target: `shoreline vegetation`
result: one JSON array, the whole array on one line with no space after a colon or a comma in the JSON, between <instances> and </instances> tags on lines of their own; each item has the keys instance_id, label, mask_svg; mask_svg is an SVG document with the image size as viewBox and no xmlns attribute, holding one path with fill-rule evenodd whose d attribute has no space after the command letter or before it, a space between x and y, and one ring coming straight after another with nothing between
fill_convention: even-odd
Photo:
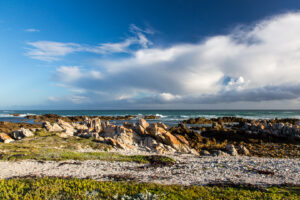
<instances>
[{"instance_id":1,"label":"shoreline vegetation","mask_svg":"<svg viewBox=\"0 0 300 200\"><path fill-rule=\"evenodd\" d=\"M117 199L173 199L254 199L298 199L299 197L300 187L283 187L279 188L275 187L261 188L257 187L233 186L230 187L226 186L189 186L189 187L177 185L163 185L148 183L122 182L101 182L88 179L80 179L48 177L40 178L33 177L29 178L17 178L5 180L0 180L0 198L3 199Z\"/></svg>"},{"instance_id":2,"label":"shoreline vegetation","mask_svg":"<svg viewBox=\"0 0 300 200\"><path fill-rule=\"evenodd\" d=\"M25 118L36 121L33 123L23 123L0 122L0 162L21 162L45 165L49 162L67 163L66 167L76 167L76 164L68 166L70 161L80 165L93 160L101 162L113 162L117 165L123 166L123 161L127 167L134 166L136 170L141 170L148 174L153 170L177 170L182 167L177 173L187 173L187 177L191 176L191 162L200 163L192 166L203 172L212 173L216 170L229 172L231 179L238 182L215 181L200 187L196 182L189 187L176 185L163 185L167 182L151 175L155 182L164 184L142 183L131 176L127 177L119 174L113 174L113 180L122 182L107 182L85 179L50 177L46 174L44 178L38 177L30 177L26 178L4 175L11 178L0 180L1 188L7 188L6 192L0 192L1 199L34 198L54 198L61 199L66 195L70 198L86 199L90 197L96 199L139 199L139 195L149 196L153 199L251 199L299 199L299 183L295 185L289 183L297 182L299 175L295 175L295 179L290 182L277 176L284 176L285 172L275 165L288 166L292 163L297 162L296 166L291 166L290 171L299 170L300 146L300 121L296 119L260 119L254 120L231 117L224 117L208 119L204 118L192 118L169 127L161 122L157 122L158 117L152 115L130 122L138 116L122 116L116 117L104 116L96 117L78 116L66 117L50 114L45 115L32 115ZM234 177L234 167L239 167L240 175L250 174L251 176L260 178L267 177L266 184L259 184L262 189L252 189L259 186L251 179L247 186ZM98 187L102 188L108 183L114 188L119 188L121 193L112 192L108 194L108 188L101 190L94 190ZM215 168L210 167L204 169L200 159L207 159L206 163L215 167L214 162L223 162ZM256 163L260 166L243 166L243 162ZM117 125L110 122L116 120L124 120L123 125ZM61 187L51 187L53 183L64 185ZM285 180L285 186L279 184L281 180ZM276 182L275 186L271 188L272 180ZM21 185L18 189L12 186ZM81 187L84 182L87 187ZM76 195L73 190L78 192ZM182 160L186 159L186 163Z\"/></svg>"}]
</instances>

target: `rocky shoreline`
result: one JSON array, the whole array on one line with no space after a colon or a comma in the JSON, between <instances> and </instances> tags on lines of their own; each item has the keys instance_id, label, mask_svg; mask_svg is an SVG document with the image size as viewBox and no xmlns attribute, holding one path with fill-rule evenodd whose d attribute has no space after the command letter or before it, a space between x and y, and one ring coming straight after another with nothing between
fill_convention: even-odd
<instances>
[{"instance_id":1,"label":"rocky shoreline","mask_svg":"<svg viewBox=\"0 0 300 200\"><path fill-rule=\"evenodd\" d=\"M51 115L51 120L36 124L0 122L0 142L10 144L9 148L13 148L14 144L22 144L22 141L34 141L40 138L51 138L65 140L64 145L68 145L68 141L74 141L79 139L83 144L85 140L93 146L100 146L111 147L104 150L123 155L166 155L175 159L175 163L165 166L155 166L143 163L97 160L87 160L83 161L69 160L63 163L49 160L45 161L40 161L20 159L27 154L13 154L12 157L19 157L17 162L5 161L0 161L1 173L0 178L8 178L28 176L52 176L86 178L104 181L109 180L131 180L139 182L152 182L166 184L199 185L208 185L214 183L223 183L261 185L266 186L287 184L300 185L300 143L299 139L300 125L299 120L252 120L237 118L225 118L211 119L209 126L192 126L185 121L180 123L176 126L170 127L161 122L155 122L141 118L132 122L125 121L120 125L113 124L109 120L105 120L101 117L90 117L82 116L74 118L67 118ZM78 143L80 149L74 149L74 152L103 152L103 149L92 149L82 146ZM7 151L4 147L0 152L0 159ZM42 116L35 119L49 119L49 116ZM57 144L54 148L58 150L62 148ZM28 147L20 146L21 150ZM76 140L68 140L73 137ZM74 148L78 144L73 144Z\"/></svg>"},{"instance_id":2,"label":"rocky shoreline","mask_svg":"<svg viewBox=\"0 0 300 200\"><path fill-rule=\"evenodd\" d=\"M231 155L235 156L240 155L266 157L283 157L300 158L300 121L295 119L255 120L251 120L241 118L225 117L214 119L210 119L212 125L204 127L200 126L196 127L188 127L185 120L177 126L169 127L161 122L149 123L143 118L139 119L136 123L125 122L121 125L111 124L109 120L103 120L102 117L88 117L84 116L70 117L65 117L49 114L35 117L37 119L50 119L50 121L44 121L38 124L0 122L0 142L9 143L27 137L35 136L35 133L42 130L54 133L58 136L63 138L72 137L91 138L95 141L107 144L117 149L123 149L133 151L141 150L147 152L162 154L189 153L196 155ZM200 118L187 120L190 121L199 121ZM263 150L267 150L268 154L258 152Z\"/></svg>"}]
</instances>

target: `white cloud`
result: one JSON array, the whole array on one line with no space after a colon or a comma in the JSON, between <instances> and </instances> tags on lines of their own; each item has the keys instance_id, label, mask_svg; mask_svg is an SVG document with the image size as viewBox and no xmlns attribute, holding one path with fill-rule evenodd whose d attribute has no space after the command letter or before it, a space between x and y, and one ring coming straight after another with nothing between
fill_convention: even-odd
<instances>
[{"instance_id":1,"label":"white cloud","mask_svg":"<svg viewBox=\"0 0 300 200\"><path fill-rule=\"evenodd\" d=\"M217 103L237 101L262 101L292 99L300 98L300 81L299 77L300 71L300 13L288 13L264 20L250 26L234 31L227 35L219 35L211 37L197 44L185 44L175 45L165 48L148 47L149 42L146 42L142 49L136 50L128 58L109 60L100 60L99 64L102 68L100 79L89 81L87 77L93 77L92 71L81 71L82 75L72 82L72 86L82 88L97 93L107 101L115 99L139 102L161 103L165 102L186 103ZM126 94L136 94L134 96Z\"/></svg>"},{"instance_id":2,"label":"white cloud","mask_svg":"<svg viewBox=\"0 0 300 200\"><path fill-rule=\"evenodd\" d=\"M29 28L30 29L25 29L26 32L40 32L40 30L39 29Z\"/></svg>"},{"instance_id":3,"label":"white cloud","mask_svg":"<svg viewBox=\"0 0 300 200\"><path fill-rule=\"evenodd\" d=\"M81 67L75 66L62 66L56 69L56 76L55 78L60 82L66 84L62 84L62 87L68 87L67 84L73 83L81 79L95 80L99 80L103 77L102 76L101 72L94 70L83 70L79 68Z\"/></svg>"},{"instance_id":4,"label":"white cloud","mask_svg":"<svg viewBox=\"0 0 300 200\"><path fill-rule=\"evenodd\" d=\"M85 45L74 43L67 43L48 41L42 41L30 42L26 43L31 47L26 49L29 50L24 54L27 56L34 59L45 61L55 61L61 59L62 57L75 52L87 52L99 54L123 53L130 53L132 52L130 48L134 45L137 45L143 48L148 48L152 43L146 37L145 33L151 33L148 31L144 31L134 25L134 31L130 31L135 35L127 38L123 41L115 43L102 43L98 45L93 46ZM32 32L36 32L40 30L35 29L28 29L25 31Z\"/></svg>"},{"instance_id":5,"label":"white cloud","mask_svg":"<svg viewBox=\"0 0 300 200\"><path fill-rule=\"evenodd\" d=\"M77 80L83 76L80 71L79 67L75 66L61 66L61 67L57 69L57 70L59 77L58 77L61 82L72 82Z\"/></svg>"},{"instance_id":6,"label":"white cloud","mask_svg":"<svg viewBox=\"0 0 300 200\"><path fill-rule=\"evenodd\" d=\"M35 42L29 42L27 44L33 47L29 48L25 55L31 57L31 58L46 61L52 61L59 60L59 58L66 55L77 51L81 51L81 46L77 44L73 43L66 43L47 41L39 41Z\"/></svg>"}]
</instances>

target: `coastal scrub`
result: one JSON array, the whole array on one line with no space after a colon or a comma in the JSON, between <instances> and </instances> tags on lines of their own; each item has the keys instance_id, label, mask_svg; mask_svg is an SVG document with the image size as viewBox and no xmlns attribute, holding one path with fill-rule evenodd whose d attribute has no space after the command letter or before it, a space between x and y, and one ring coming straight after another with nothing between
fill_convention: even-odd
<instances>
[{"instance_id":1,"label":"coastal scrub","mask_svg":"<svg viewBox=\"0 0 300 200\"><path fill-rule=\"evenodd\" d=\"M251 199L268 199L272 200L283 199L298 199L300 198L299 194L300 188L295 187L291 188L286 187L280 188L275 187L267 188L226 187L208 186L193 186L163 185L148 183L122 182L103 182L87 179L71 179L44 177L46 178L17 178L0 181L0 198L3 199L83 199L141 199L140 196L147 197L150 199L220 199L238 199L242 200Z\"/></svg>"}]
</instances>

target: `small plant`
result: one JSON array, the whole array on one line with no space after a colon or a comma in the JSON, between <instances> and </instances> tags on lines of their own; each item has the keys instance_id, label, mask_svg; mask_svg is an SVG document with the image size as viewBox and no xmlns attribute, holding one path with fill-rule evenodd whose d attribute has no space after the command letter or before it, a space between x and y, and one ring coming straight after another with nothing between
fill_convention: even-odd
<instances>
[{"instance_id":1,"label":"small plant","mask_svg":"<svg viewBox=\"0 0 300 200\"><path fill-rule=\"evenodd\" d=\"M45 178L17 178L5 180L5 179L0 180L0 200L21 199L27 200L34 199L54 199L58 200L73 199L80 199L85 200L92 199L139 200L174 199L190 200L191 199L227 200L236 199L246 200L251 199L270 199L268 200L286 199L295 200L300 198L299 194L300 188L296 187L289 188L285 187L281 188L274 187L270 188L258 189L241 187L219 186L190 186L168 185L163 185L148 183L124 182L101 182L89 179L55 178L43 177Z\"/></svg>"}]
</instances>

